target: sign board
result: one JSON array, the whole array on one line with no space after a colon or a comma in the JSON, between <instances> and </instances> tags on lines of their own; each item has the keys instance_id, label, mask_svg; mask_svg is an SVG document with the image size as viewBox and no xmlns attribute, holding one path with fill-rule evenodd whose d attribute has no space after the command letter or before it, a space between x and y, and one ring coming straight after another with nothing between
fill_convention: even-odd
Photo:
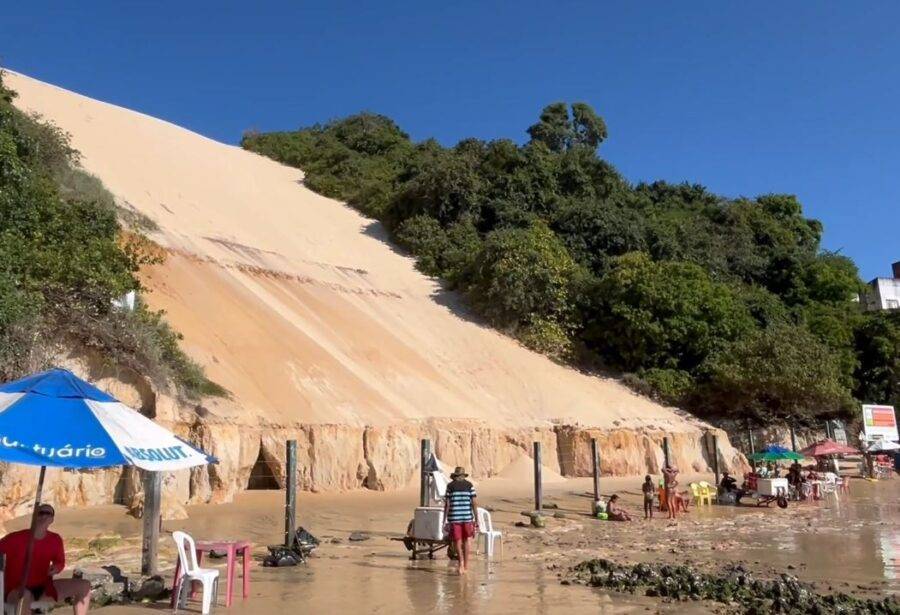
<instances>
[{"instance_id":1,"label":"sign board","mask_svg":"<svg viewBox=\"0 0 900 615\"><path fill-rule=\"evenodd\" d=\"M894 406L862 405L863 417L863 430L865 435L868 440L881 439L892 441L896 441L900 440Z\"/></svg>"},{"instance_id":2,"label":"sign board","mask_svg":"<svg viewBox=\"0 0 900 615\"><path fill-rule=\"evenodd\" d=\"M848 445L848 440L847 436L846 431L843 424L835 420L833 428L832 426L833 439L837 442L844 445Z\"/></svg>"}]
</instances>

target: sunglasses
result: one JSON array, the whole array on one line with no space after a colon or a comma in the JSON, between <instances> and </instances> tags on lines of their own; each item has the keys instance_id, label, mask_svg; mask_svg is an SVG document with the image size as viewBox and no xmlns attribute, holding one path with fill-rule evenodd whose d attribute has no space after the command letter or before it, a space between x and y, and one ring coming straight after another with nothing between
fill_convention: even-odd
<instances>
[{"instance_id":1,"label":"sunglasses","mask_svg":"<svg viewBox=\"0 0 900 615\"><path fill-rule=\"evenodd\" d=\"M37 516L48 516L52 517L54 516L54 512L53 511L45 510L39 510L37 514L39 515Z\"/></svg>"}]
</instances>

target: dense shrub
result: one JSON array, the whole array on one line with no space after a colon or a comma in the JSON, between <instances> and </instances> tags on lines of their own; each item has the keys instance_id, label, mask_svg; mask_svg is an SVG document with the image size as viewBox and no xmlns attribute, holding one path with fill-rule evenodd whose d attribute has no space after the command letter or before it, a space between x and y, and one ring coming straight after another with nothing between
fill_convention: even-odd
<instances>
[{"instance_id":1,"label":"dense shrub","mask_svg":"<svg viewBox=\"0 0 900 615\"><path fill-rule=\"evenodd\" d=\"M141 303L134 313L115 308L112 301L129 292L142 290L135 274L140 267L157 259L140 234L124 232L119 222L115 200L99 181L78 168L78 155L63 132L39 118L24 115L11 104L15 94L4 87L0 73L0 286L0 380L10 379L47 366L67 344L100 351L108 360L135 368L162 383L174 381L182 394L193 397L205 394L223 394L223 390L206 379L201 369L178 348L178 335L165 324L161 314L151 313ZM132 211L131 220L141 222L141 217Z\"/></svg>"}]
</instances>

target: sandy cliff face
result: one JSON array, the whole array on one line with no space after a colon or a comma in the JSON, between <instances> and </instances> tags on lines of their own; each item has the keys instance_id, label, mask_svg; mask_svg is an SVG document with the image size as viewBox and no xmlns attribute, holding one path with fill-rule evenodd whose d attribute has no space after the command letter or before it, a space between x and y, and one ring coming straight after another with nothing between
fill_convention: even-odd
<instances>
[{"instance_id":1,"label":"sandy cliff face","mask_svg":"<svg viewBox=\"0 0 900 615\"><path fill-rule=\"evenodd\" d=\"M708 426L635 394L613 380L588 376L558 365L480 324L461 305L458 298L415 270L413 262L385 241L383 228L343 204L312 193L302 185L302 173L233 146L221 144L171 124L11 73L6 78L23 110L41 114L69 132L87 170L99 176L122 204L152 219L160 228L150 236L168 253L165 263L142 272L152 308L167 310L169 321L185 335L184 349L205 367L209 376L232 391L231 400L208 399L200 408L181 407L161 393L156 396L171 408L157 417L188 432L222 461L218 466L196 472L180 491L186 500L221 501L247 486L252 471L269 471L279 481L285 438L296 438L300 444L300 484L306 489L396 488L414 477L419 437L430 437L444 461L473 467L475 475L492 475L529 450L531 441L542 440L548 465L568 475L588 472L589 437L602 439L604 471L618 474L643 472L660 466L662 434L671 434L675 458L682 465L705 471L710 453L702 437ZM723 435L718 458L726 466L740 462ZM97 487L100 501L118 497Z\"/></svg>"}]
</instances>

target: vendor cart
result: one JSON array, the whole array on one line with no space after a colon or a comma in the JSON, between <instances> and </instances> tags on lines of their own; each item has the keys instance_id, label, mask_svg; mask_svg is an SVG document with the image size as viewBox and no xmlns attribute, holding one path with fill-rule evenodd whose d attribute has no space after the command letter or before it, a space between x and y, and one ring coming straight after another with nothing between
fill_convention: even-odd
<instances>
[{"instance_id":1,"label":"vendor cart","mask_svg":"<svg viewBox=\"0 0 900 615\"><path fill-rule=\"evenodd\" d=\"M744 497L755 497L757 501L757 506L769 506L774 502L782 509L787 508L789 499L788 497L789 491L788 482L786 478L761 478L751 474L746 476L744 489L745 493Z\"/></svg>"},{"instance_id":2,"label":"vendor cart","mask_svg":"<svg viewBox=\"0 0 900 615\"><path fill-rule=\"evenodd\" d=\"M435 553L447 548L450 559L456 559L455 550L444 530L444 509L440 507L416 507L414 517L408 525L406 536L391 539L402 542L411 553L410 559L415 560L426 555L430 559L434 559Z\"/></svg>"},{"instance_id":3,"label":"vendor cart","mask_svg":"<svg viewBox=\"0 0 900 615\"><path fill-rule=\"evenodd\" d=\"M391 540L402 542L406 548L410 551L410 560L416 560L426 556L430 559L434 559L436 553L446 548L450 559L457 559L457 555L454 547L449 539L436 540L415 538L411 536L407 536L400 538L392 538Z\"/></svg>"}]
</instances>

